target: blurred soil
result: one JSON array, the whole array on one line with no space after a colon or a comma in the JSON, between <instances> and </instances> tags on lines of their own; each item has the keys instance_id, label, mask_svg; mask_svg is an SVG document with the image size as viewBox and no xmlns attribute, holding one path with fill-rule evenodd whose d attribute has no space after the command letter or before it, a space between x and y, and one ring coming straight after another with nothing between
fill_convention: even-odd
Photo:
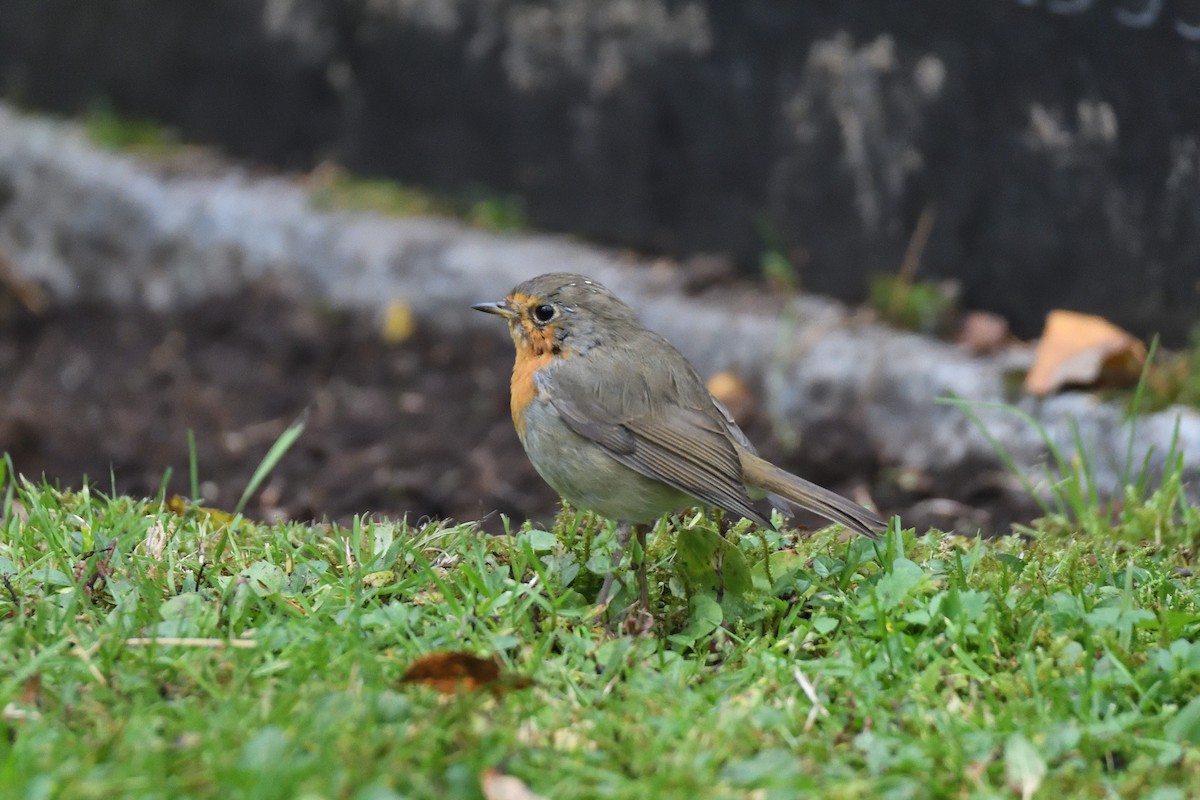
<instances>
[{"instance_id":1,"label":"blurred soil","mask_svg":"<svg viewBox=\"0 0 1200 800\"><path fill-rule=\"evenodd\" d=\"M0 452L8 452L21 474L77 488L86 475L95 490L148 497L159 493L169 470L166 493L189 494L187 431L195 432L202 502L231 510L265 453L290 422L307 409L306 429L247 509L257 519L347 520L355 514L484 521L485 530L501 531L500 515L549 520L559 502L526 460L508 416L508 374L513 353L502 327L449 333L420 328L399 345L383 342L377 319L296 303L276 286L265 284L173 314L94 306L58 307L33 314L14 303L0 303ZM895 479L858 454L851 460L859 474L823 474L787 458L761 415L744 426L763 454L853 497L875 500L886 513L902 513L907 524L994 530L1029 516L1029 509L985 481L973 487Z\"/></svg>"}]
</instances>

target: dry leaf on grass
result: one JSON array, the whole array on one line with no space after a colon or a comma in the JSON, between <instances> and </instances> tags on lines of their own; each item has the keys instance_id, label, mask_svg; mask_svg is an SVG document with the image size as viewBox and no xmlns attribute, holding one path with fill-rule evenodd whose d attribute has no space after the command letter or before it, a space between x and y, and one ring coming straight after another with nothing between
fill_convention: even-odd
<instances>
[{"instance_id":1,"label":"dry leaf on grass","mask_svg":"<svg viewBox=\"0 0 1200 800\"><path fill-rule=\"evenodd\" d=\"M443 694L453 694L464 691L472 691L484 688L497 692L526 687L532 684L531 680L522 676L503 674L495 659L477 657L471 653L460 651L441 651L425 655L411 664L400 679L400 683L415 683L431 687Z\"/></svg>"},{"instance_id":2,"label":"dry leaf on grass","mask_svg":"<svg viewBox=\"0 0 1200 800\"><path fill-rule=\"evenodd\" d=\"M1068 386L1121 387L1135 383L1145 363L1146 346L1137 338L1100 317L1070 311L1054 310L1048 316L1044 331L1036 349L1034 365L1026 377L1025 388L1032 394L1044 396Z\"/></svg>"},{"instance_id":3,"label":"dry leaf on grass","mask_svg":"<svg viewBox=\"0 0 1200 800\"><path fill-rule=\"evenodd\" d=\"M520 779L493 768L484 771L481 777L481 784L482 792L486 800L544 800L541 796L536 794Z\"/></svg>"},{"instance_id":4,"label":"dry leaf on grass","mask_svg":"<svg viewBox=\"0 0 1200 800\"><path fill-rule=\"evenodd\" d=\"M209 521L219 527L231 524L235 516L227 512L200 505L178 495L172 495L166 502L167 510L179 517L186 516L189 510L194 511L200 519Z\"/></svg>"}]
</instances>

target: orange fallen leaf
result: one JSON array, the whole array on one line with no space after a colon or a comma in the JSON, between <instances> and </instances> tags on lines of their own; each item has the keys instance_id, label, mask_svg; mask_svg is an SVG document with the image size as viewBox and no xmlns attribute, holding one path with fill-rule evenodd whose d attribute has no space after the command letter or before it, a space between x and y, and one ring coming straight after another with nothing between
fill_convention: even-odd
<instances>
[{"instance_id":1,"label":"orange fallen leaf","mask_svg":"<svg viewBox=\"0 0 1200 800\"><path fill-rule=\"evenodd\" d=\"M482 773L480 780L482 792L486 800L543 800L542 796L536 794L522 781L518 778L501 772L494 768L489 768Z\"/></svg>"},{"instance_id":2,"label":"orange fallen leaf","mask_svg":"<svg viewBox=\"0 0 1200 800\"><path fill-rule=\"evenodd\" d=\"M451 694L485 688L495 691L531 686L532 681L525 677L502 674L498 662L493 658L482 658L465 651L441 651L425 655L411 664L400 679L400 683L416 683L431 687L443 694Z\"/></svg>"},{"instance_id":3,"label":"orange fallen leaf","mask_svg":"<svg viewBox=\"0 0 1200 800\"><path fill-rule=\"evenodd\" d=\"M1055 310L1048 315L1044 331L1036 349L1034 364L1025 379L1025 389L1035 395L1044 396L1068 386L1095 386L1114 387L1130 385L1136 381L1145 363L1146 346L1137 338L1100 317L1069 311Z\"/></svg>"}]
</instances>

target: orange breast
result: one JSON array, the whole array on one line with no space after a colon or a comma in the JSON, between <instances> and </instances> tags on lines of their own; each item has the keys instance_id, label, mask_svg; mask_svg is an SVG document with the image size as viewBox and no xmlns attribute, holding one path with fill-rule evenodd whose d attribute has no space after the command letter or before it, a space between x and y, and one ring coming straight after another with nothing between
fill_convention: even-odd
<instances>
[{"instance_id":1,"label":"orange breast","mask_svg":"<svg viewBox=\"0 0 1200 800\"><path fill-rule=\"evenodd\" d=\"M537 396L537 389L534 378L536 372L549 363L554 357L550 352L535 354L531 348L522 348L518 353L511 378L510 390L511 396L510 403L513 422L519 436L523 439L525 433L524 412Z\"/></svg>"}]
</instances>

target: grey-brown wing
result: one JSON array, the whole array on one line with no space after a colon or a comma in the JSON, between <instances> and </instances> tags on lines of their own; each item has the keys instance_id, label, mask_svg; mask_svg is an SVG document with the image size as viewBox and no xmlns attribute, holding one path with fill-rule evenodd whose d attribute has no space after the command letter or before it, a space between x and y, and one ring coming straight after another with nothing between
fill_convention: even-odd
<instances>
[{"instance_id":1,"label":"grey-brown wing","mask_svg":"<svg viewBox=\"0 0 1200 800\"><path fill-rule=\"evenodd\" d=\"M555 374L559 390L550 399L572 430L605 447L615 459L638 472L686 492L705 504L719 507L766 525L766 519L752 506L743 481L741 459L725 423L707 390L681 355L674 354L653 370L619 372L602 353L588 353L589 369ZM588 377L587 385L572 385L571 377ZM656 401L664 397L674 398L670 403Z\"/></svg>"},{"instance_id":2,"label":"grey-brown wing","mask_svg":"<svg viewBox=\"0 0 1200 800\"><path fill-rule=\"evenodd\" d=\"M706 503L732 512L766 525L767 521L752 505L744 484L740 457L725 433L720 430L713 419L696 410L680 409L669 418L630 420L626 425L636 436L638 446L635 454L623 463L638 469L640 464L646 468L643 472L689 493Z\"/></svg>"}]
</instances>

